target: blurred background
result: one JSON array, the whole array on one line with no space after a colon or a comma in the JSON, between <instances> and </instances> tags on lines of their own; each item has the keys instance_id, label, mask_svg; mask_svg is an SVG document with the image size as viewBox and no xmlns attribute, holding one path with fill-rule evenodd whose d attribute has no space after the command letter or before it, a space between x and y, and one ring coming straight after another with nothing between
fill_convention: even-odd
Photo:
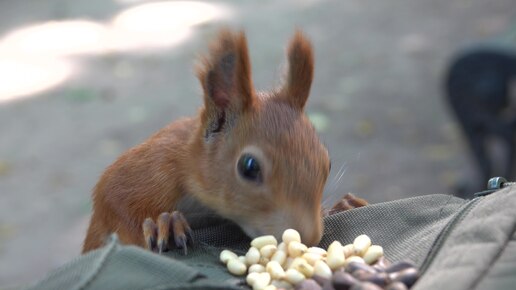
<instances>
[{"instance_id":1,"label":"blurred background","mask_svg":"<svg viewBox=\"0 0 516 290\"><path fill-rule=\"evenodd\" d=\"M285 46L297 26L305 31L313 41L316 57L316 72L307 111L330 152L333 170L326 188L326 204L330 204L344 193L352 192L374 203L419 195L439 193L453 194L459 190L477 190L485 181L475 163L461 129L448 104L443 84L453 57L462 50L479 45L495 45L514 49L516 45L516 2L512 0L430 0L426 1L392 0L387 1L365 0L328 1L320 0L185 2L177 1L112 0L2 0L0 4L0 289L15 289L42 278L49 271L79 255L91 210L90 193L100 174L120 153L144 140L154 132L176 118L195 114L201 103L201 89L193 71L196 55L206 52L207 44L222 25L243 29L247 32L256 88L265 90L279 84L285 59Z\"/></svg>"}]
</instances>

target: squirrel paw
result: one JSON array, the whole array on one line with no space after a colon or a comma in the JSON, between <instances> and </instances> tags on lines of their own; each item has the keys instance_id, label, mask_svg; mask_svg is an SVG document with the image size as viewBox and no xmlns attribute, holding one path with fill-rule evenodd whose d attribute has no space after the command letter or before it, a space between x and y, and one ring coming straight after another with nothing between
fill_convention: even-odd
<instances>
[{"instance_id":1,"label":"squirrel paw","mask_svg":"<svg viewBox=\"0 0 516 290\"><path fill-rule=\"evenodd\" d=\"M357 197L350 193L343 195L343 197L336 203L335 203L333 207L329 210L328 215L336 214L337 213L348 210L368 205L368 202L364 199Z\"/></svg>"},{"instance_id":2,"label":"squirrel paw","mask_svg":"<svg viewBox=\"0 0 516 290\"><path fill-rule=\"evenodd\" d=\"M187 244L191 245L193 242L192 231L188 223L182 213L178 211L173 211L172 213L164 212L159 215L155 223L151 218L146 218L142 226L145 242L148 250L160 253L167 251L171 248L169 244L173 238L176 247L183 249L185 256L187 253Z\"/></svg>"}]
</instances>

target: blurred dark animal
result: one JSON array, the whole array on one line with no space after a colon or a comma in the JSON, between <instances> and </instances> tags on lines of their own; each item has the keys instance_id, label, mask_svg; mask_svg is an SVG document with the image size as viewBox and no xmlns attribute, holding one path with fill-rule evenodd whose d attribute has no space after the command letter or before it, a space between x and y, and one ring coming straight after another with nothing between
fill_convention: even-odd
<instances>
[{"instance_id":1,"label":"blurred dark animal","mask_svg":"<svg viewBox=\"0 0 516 290\"><path fill-rule=\"evenodd\" d=\"M502 176L509 178L515 178L515 154L516 110L513 98L515 90L514 82L516 77L516 53L496 48L486 48L471 49L458 55L451 63L445 82L445 87L449 103L462 128L480 171L481 180L471 182L467 185L472 192L482 190L490 177L495 176ZM466 197L466 189L458 190L457 194Z\"/></svg>"}]
</instances>

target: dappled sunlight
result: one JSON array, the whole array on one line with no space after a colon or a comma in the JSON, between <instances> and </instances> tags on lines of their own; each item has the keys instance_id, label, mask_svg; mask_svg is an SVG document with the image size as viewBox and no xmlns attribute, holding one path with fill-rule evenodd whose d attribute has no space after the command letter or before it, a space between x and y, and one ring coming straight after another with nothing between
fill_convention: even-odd
<instances>
[{"instance_id":1,"label":"dappled sunlight","mask_svg":"<svg viewBox=\"0 0 516 290\"><path fill-rule=\"evenodd\" d=\"M110 31L110 37L105 50L102 52L123 51L137 53L141 53L150 50L163 49L172 47L181 43L186 40L192 33L191 29L182 27L163 29L150 30L146 32L142 30L132 30L131 27L117 27Z\"/></svg>"},{"instance_id":2,"label":"dappled sunlight","mask_svg":"<svg viewBox=\"0 0 516 290\"><path fill-rule=\"evenodd\" d=\"M0 57L0 104L9 101L23 97L27 97L34 94L47 90L61 83L69 77L73 70L73 66L69 63L63 60L51 59L30 59L32 60Z\"/></svg>"},{"instance_id":3,"label":"dappled sunlight","mask_svg":"<svg viewBox=\"0 0 516 290\"><path fill-rule=\"evenodd\" d=\"M5 54L22 56L24 55L32 57L65 56L74 54L102 52L105 48L105 43L107 39L107 30L104 25L94 22L82 20L73 20L71 21L53 21L19 29L7 35L0 43L0 51L4 56Z\"/></svg>"},{"instance_id":4,"label":"dappled sunlight","mask_svg":"<svg viewBox=\"0 0 516 290\"><path fill-rule=\"evenodd\" d=\"M194 33L191 27L228 16L228 10L219 6L200 2L176 1L172 2L136 3L113 17L111 21L104 23L81 19L58 21L50 21L20 28L9 33L0 40L0 76L2 80L0 84L0 103L37 93L60 84L68 78L72 72L70 61L81 55L96 55L120 52L142 53L151 50L171 48L187 40Z\"/></svg>"},{"instance_id":5,"label":"dappled sunlight","mask_svg":"<svg viewBox=\"0 0 516 290\"><path fill-rule=\"evenodd\" d=\"M163 31L163 32L174 31L180 28L186 28L212 20L219 17L224 12L220 9L213 5L201 2L173 1L175 2L163 2L144 4L128 9L122 12L113 19L113 25L115 28L126 29L136 32L144 33L148 32L153 33Z\"/></svg>"},{"instance_id":6,"label":"dappled sunlight","mask_svg":"<svg viewBox=\"0 0 516 290\"><path fill-rule=\"evenodd\" d=\"M113 18L111 25L113 43L111 44L113 49L122 50L153 48L168 47L179 43L187 38L191 32L191 27L200 24L220 18L226 14L226 10L211 4L200 2L175 1L173 2L162 2L143 4L125 10Z\"/></svg>"},{"instance_id":7,"label":"dappled sunlight","mask_svg":"<svg viewBox=\"0 0 516 290\"><path fill-rule=\"evenodd\" d=\"M139 4L143 2L155 2L151 0L112 0L115 2L122 4Z\"/></svg>"},{"instance_id":8,"label":"dappled sunlight","mask_svg":"<svg viewBox=\"0 0 516 290\"><path fill-rule=\"evenodd\" d=\"M95 22L79 20L71 21L54 21L22 28L7 34L0 42L0 100L0 104L10 101L32 96L54 87L66 81L73 73L72 63L68 56L79 54L100 52L106 35L106 30L104 26Z\"/></svg>"},{"instance_id":9,"label":"dappled sunlight","mask_svg":"<svg viewBox=\"0 0 516 290\"><path fill-rule=\"evenodd\" d=\"M6 35L0 42L0 53L21 56L26 55L31 57L66 56L77 54L99 54L120 51L136 50L148 48L167 48L178 44L187 39L191 32L191 27L200 24L223 17L226 13L225 9L201 2L179 2L162 2L138 5L127 9L115 16L110 23L105 24L84 20L54 21L21 28Z\"/></svg>"}]
</instances>

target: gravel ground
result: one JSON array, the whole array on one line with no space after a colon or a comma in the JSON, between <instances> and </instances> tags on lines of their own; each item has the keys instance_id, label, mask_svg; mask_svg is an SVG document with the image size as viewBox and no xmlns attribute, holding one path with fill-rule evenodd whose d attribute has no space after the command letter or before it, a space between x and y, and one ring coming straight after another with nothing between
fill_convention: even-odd
<instances>
[{"instance_id":1,"label":"gravel ground","mask_svg":"<svg viewBox=\"0 0 516 290\"><path fill-rule=\"evenodd\" d=\"M307 108L332 156L333 172L325 192L328 204L347 192L353 192L373 202L379 202L425 194L453 192L454 186L463 179L474 180L476 175L459 131L446 106L441 88L442 77L451 56L459 50L480 43L500 43L516 46L516 3L512 0L431 0L349 1L290 0L286 1L222 1L209 3L225 9L224 15L191 27L188 36L170 46L156 50L140 49L73 53L59 58L73 67L73 74L47 90L31 94L25 98L0 102L0 288L16 288L41 278L51 269L56 268L79 254L91 208L90 193L99 175L124 150L141 142L155 131L178 117L194 114L201 103L200 87L193 73L193 63L198 53L206 51L206 43L222 25L245 29L248 37L256 87L264 90L278 84L281 73L279 65L284 63L284 47L296 27L303 29L311 38L316 52L316 75ZM22 27L40 24L53 20L62 21L81 19L103 24L110 22L113 16L127 9L151 2L147 1L53 0L5 0L0 2L0 75L10 81L2 62L2 44L8 34ZM60 70L57 64L45 70L45 75ZM42 46L53 41L40 39L36 42Z\"/></svg>"}]
</instances>

